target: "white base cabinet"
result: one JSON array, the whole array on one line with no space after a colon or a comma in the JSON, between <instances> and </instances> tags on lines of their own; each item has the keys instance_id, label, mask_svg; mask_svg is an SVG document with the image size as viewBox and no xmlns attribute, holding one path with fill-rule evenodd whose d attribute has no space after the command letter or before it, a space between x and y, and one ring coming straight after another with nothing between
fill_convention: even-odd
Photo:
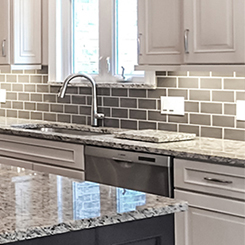
<instances>
[{"instance_id":1,"label":"white base cabinet","mask_svg":"<svg viewBox=\"0 0 245 245\"><path fill-rule=\"evenodd\" d=\"M245 169L243 168L220 165L209 163L185 160L179 159L175 159L174 164L174 174L175 198L189 202L189 211L181 213L175 217L175 245L241 245L245 244L245 202L244 198L245 186Z\"/></svg>"}]
</instances>

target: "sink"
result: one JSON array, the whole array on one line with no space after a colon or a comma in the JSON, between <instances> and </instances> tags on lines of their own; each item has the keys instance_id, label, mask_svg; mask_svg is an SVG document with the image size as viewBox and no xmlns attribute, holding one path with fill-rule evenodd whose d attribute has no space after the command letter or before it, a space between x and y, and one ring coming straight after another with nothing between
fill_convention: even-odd
<instances>
[{"instance_id":1,"label":"sink","mask_svg":"<svg viewBox=\"0 0 245 245\"><path fill-rule=\"evenodd\" d=\"M72 129L57 128L47 127L42 127L40 128L28 128L29 130L33 130L37 131L37 130L42 132L59 133L75 135L88 136L97 135L101 135L105 133L101 132L98 132L84 131Z\"/></svg>"}]
</instances>

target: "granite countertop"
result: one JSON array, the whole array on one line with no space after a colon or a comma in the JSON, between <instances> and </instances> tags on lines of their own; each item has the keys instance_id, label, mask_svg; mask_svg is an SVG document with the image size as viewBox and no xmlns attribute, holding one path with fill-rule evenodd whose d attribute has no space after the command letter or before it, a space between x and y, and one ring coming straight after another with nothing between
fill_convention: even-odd
<instances>
[{"instance_id":1,"label":"granite countertop","mask_svg":"<svg viewBox=\"0 0 245 245\"><path fill-rule=\"evenodd\" d=\"M214 163L233 165L245 167L245 141L224 140L211 138L197 137L193 140L167 143L152 143L140 141L116 138L113 133L125 130L120 129L100 127L96 128L84 125L69 124L61 123L55 123L40 121L21 120L2 117L0 117L0 134L6 134L15 135L38 138L74 143L91 145L119 149L166 155L188 159L206 161ZM36 128L46 126L66 128L71 128L79 130L88 131L101 132L101 135L87 136L82 136L63 134L51 132L43 132L27 129L30 128ZM16 127L11 127L12 123L16 125Z\"/></svg>"},{"instance_id":2,"label":"granite countertop","mask_svg":"<svg viewBox=\"0 0 245 245\"><path fill-rule=\"evenodd\" d=\"M186 202L155 195L90 182L76 180L69 178L56 175L33 171L17 167L0 164L0 244L46 236L107 225L137 220L164 215L187 210L188 206Z\"/></svg>"}]
</instances>

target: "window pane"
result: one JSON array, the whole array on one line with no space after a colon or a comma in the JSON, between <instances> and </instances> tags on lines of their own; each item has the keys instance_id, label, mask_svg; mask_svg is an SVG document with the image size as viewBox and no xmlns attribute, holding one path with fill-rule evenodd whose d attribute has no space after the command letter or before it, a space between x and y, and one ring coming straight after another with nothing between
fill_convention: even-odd
<instances>
[{"instance_id":1,"label":"window pane","mask_svg":"<svg viewBox=\"0 0 245 245\"><path fill-rule=\"evenodd\" d=\"M125 69L125 74L129 75L134 73L134 67L137 63L137 0L116 0L116 28L115 33L116 33L115 37L116 43L115 48L116 46L116 74L122 74L122 67L126 68Z\"/></svg>"},{"instance_id":2,"label":"window pane","mask_svg":"<svg viewBox=\"0 0 245 245\"><path fill-rule=\"evenodd\" d=\"M98 3L99 0L73 0L73 72L78 72L80 71L91 74L98 74L99 66L98 62L99 52L99 45L98 40L99 36L98 9L99 4Z\"/></svg>"}]
</instances>

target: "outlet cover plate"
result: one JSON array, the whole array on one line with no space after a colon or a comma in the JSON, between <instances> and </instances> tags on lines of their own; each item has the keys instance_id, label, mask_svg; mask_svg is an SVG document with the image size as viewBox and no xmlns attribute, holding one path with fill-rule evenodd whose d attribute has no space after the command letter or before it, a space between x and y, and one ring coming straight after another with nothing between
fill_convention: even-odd
<instances>
[{"instance_id":1,"label":"outlet cover plate","mask_svg":"<svg viewBox=\"0 0 245 245\"><path fill-rule=\"evenodd\" d=\"M1 103L6 103L6 90L4 89L0 89L0 103L3 102Z\"/></svg>"},{"instance_id":2,"label":"outlet cover plate","mask_svg":"<svg viewBox=\"0 0 245 245\"><path fill-rule=\"evenodd\" d=\"M184 104L184 97L178 97L170 96L172 97L161 96L161 114L165 114L180 115L184 115L185 111Z\"/></svg>"},{"instance_id":3,"label":"outlet cover plate","mask_svg":"<svg viewBox=\"0 0 245 245\"><path fill-rule=\"evenodd\" d=\"M243 100L237 100L237 107L236 114L237 118L235 119L245 121L245 101Z\"/></svg>"}]
</instances>

